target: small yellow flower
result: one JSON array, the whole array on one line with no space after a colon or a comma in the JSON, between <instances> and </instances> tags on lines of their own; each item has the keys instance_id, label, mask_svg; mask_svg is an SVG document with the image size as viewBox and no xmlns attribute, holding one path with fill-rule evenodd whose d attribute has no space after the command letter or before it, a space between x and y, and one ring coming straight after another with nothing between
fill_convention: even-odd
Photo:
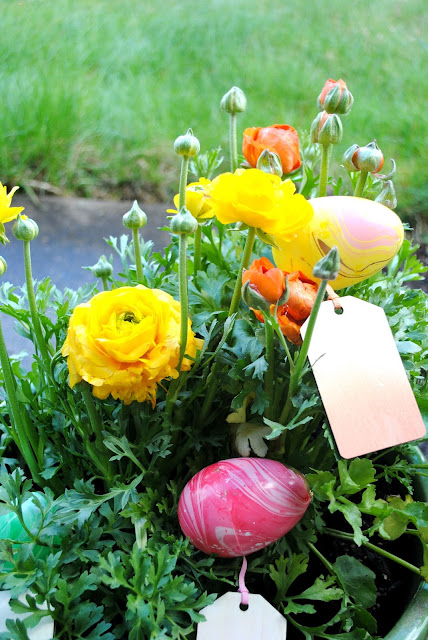
<instances>
[{"instance_id":1,"label":"small yellow flower","mask_svg":"<svg viewBox=\"0 0 428 640\"><path fill-rule=\"evenodd\" d=\"M265 233L278 237L284 240L291 240L299 230L309 222L313 215L312 207L302 195L295 193L295 186L291 180L282 181L279 177L262 171L258 169L238 170L234 173L224 173L214 179L208 189L211 199L213 211L219 221L225 224L242 222L249 226L261 229Z\"/></svg>"},{"instance_id":2,"label":"small yellow flower","mask_svg":"<svg viewBox=\"0 0 428 640\"><path fill-rule=\"evenodd\" d=\"M198 182L189 183L186 188L186 207L197 220L201 222L214 216L212 209L211 202L207 194L207 188L211 183L211 181L205 178L200 178ZM174 204L178 210L168 209L167 213L178 213L179 201L179 193L174 198Z\"/></svg>"},{"instance_id":3,"label":"small yellow flower","mask_svg":"<svg viewBox=\"0 0 428 640\"><path fill-rule=\"evenodd\" d=\"M67 337L62 349L63 356L67 356L71 388L82 379L93 385L93 395L103 400L110 395L129 404L135 400L139 402L149 401L155 406L157 386L159 382L167 378L177 378L179 374L177 370L180 345L180 304L168 294L158 289L149 289L140 285L136 287L125 287L99 293L88 302L77 306L70 319ZM186 355L194 359L203 342L194 336L189 319ZM193 360L184 357L180 370L190 370Z\"/></svg>"},{"instance_id":4,"label":"small yellow flower","mask_svg":"<svg viewBox=\"0 0 428 640\"><path fill-rule=\"evenodd\" d=\"M4 224L16 218L21 211L23 211L24 207L11 207L11 203L13 195L18 188L19 187L14 187L7 195L7 188L0 183L0 243L5 244L8 240L5 234L4 228Z\"/></svg>"},{"instance_id":5,"label":"small yellow flower","mask_svg":"<svg viewBox=\"0 0 428 640\"><path fill-rule=\"evenodd\" d=\"M10 221L16 218L21 211L23 211L24 207L11 207L12 197L19 187L15 186L7 195L7 188L0 183L0 223L5 223Z\"/></svg>"}]
</instances>

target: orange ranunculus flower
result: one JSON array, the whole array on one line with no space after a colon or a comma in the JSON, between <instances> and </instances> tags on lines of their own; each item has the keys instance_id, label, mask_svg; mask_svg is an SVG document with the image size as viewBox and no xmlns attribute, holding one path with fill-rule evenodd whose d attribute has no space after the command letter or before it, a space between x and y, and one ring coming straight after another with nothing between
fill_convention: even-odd
<instances>
[{"instance_id":1,"label":"orange ranunculus flower","mask_svg":"<svg viewBox=\"0 0 428 640\"><path fill-rule=\"evenodd\" d=\"M309 316L316 298L318 287L317 283L308 278L301 271L297 271L292 273L283 272L284 277L288 275L289 291L290 294L287 303L278 307L277 312L277 319L282 332L287 339L294 344L299 345L303 343L300 334L300 328ZM262 312L252 309L260 322L264 322ZM275 306L271 305L271 313L274 313Z\"/></svg>"},{"instance_id":2,"label":"orange ranunculus flower","mask_svg":"<svg viewBox=\"0 0 428 640\"><path fill-rule=\"evenodd\" d=\"M257 127L244 129L243 138L243 154L248 163L253 167L257 167L257 161L263 150L267 149L278 154L281 160L284 175L290 173L301 167L301 160L299 146L299 141L297 132L292 126L285 124L284 125L276 124L266 127Z\"/></svg>"},{"instance_id":3,"label":"orange ranunculus flower","mask_svg":"<svg viewBox=\"0 0 428 640\"><path fill-rule=\"evenodd\" d=\"M264 257L253 261L248 270L244 270L242 277L242 285L249 280L250 287L254 289L270 303L276 303L281 297L285 289L285 276L283 271L275 266L266 258Z\"/></svg>"}]
</instances>

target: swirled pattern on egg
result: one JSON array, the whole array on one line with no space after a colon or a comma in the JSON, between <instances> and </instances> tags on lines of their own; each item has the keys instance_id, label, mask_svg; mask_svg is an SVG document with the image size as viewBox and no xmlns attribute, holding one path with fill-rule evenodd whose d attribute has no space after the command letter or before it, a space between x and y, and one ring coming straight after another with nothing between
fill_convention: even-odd
<instances>
[{"instance_id":1,"label":"swirled pattern on egg","mask_svg":"<svg viewBox=\"0 0 428 640\"><path fill-rule=\"evenodd\" d=\"M273 249L273 256L277 266L282 270L291 272L299 270L309 277L312 277L312 270L317 261L328 253L333 246L337 246L341 261L339 274L336 280L331 282L334 289L341 289L366 279L378 272L395 256L402 244L405 232L400 218L392 211L383 205L367 199L350 196L329 196L322 198L316 198L309 201L313 208L314 215L310 223L298 232L292 241L286 242L276 239L278 249Z\"/></svg>"},{"instance_id":2,"label":"swirled pattern on egg","mask_svg":"<svg viewBox=\"0 0 428 640\"><path fill-rule=\"evenodd\" d=\"M223 557L232 557L250 554L270 544L288 532L302 517L310 502L310 496L305 478L302 474L275 461L255 458L236 458L222 461L205 468L195 475L185 487L181 495L178 508L179 522L184 533L196 547L207 553L215 553Z\"/></svg>"}]
</instances>

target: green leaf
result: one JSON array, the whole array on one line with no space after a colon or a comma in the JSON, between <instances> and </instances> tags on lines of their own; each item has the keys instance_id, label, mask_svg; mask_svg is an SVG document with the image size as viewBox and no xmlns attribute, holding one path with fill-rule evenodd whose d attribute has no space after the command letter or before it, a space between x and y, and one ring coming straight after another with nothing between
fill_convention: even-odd
<instances>
[{"instance_id":1,"label":"green leaf","mask_svg":"<svg viewBox=\"0 0 428 640\"><path fill-rule=\"evenodd\" d=\"M274 582L277 588L277 593L275 599L276 602L280 602L285 596L292 583L301 575L306 572L308 563L308 557L304 554L292 555L290 559L282 556L276 560L275 564L276 568L272 565L270 567L270 576Z\"/></svg>"},{"instance_id":2,"label":"green leaf","mask_svg":"<svg viewBox=\"0 0 428 640\"><path fill-rule=\"evenodd\" d=\"M365 608L371 608L376 602L376 595L375 574L354 557L348 556L339 556L333 566L335 571L344 590L356 604L360 605Z\"/></svg>"},{"instance_id":3,"label":"green leaf","mask_svg":"<svg viewBox=\"0 0 428 640\"><path fill-rule=\"evenodd\" d=\"M29 638L24 622L18 619L16 620L7 619L6 624L8 631L0 634L0 640L29 640Z\"/></svg>"},{"instance_id":4,"label":"green leaf","mask_svg":"<svg viewBox=\"0 0 428 640\"><path fill-rule=\"evenodd\" d=\"M313 614L317 612L314 606L310 604L303 604L290 600L287 604L283 612L285 615L294 613L298 613Z\"/></svg>"},{"instance_id":5,"label":"green leaf","mask_svg":"<svg viewBox=\"0 0 428 640\"><path fill-rule=\"evenodd\" d=\"M293 596L293 599L302 599L315 600L324 602L328 602L341 599L343 597L344 593L342 589L336 586L336 579L332 576L326 577L328 578L317 577L313 585L301 593L297 596Z\"/></svg>"},{"instance_id":6,"label":"green leaf","mask_svg":"<svg viewBox=\"0 0 428 640\"><path fill-rule=\"evenodd\" d=\"M316 473L306 474L306 478L316 499L320 501L326 501L331 499L334 489L336 483L336 479L333 474L328 471L317 471Z\"/></svg>"},{"instance_id":7,"label":"green leaf","mask_svg":"<svg viewBox=\"0 0 428 640\"><path fill-rule=\"evenodd\" d=\"M411 341L397 341L396 344L398 350L400 354L412 354L420 352L422 348L421 346Z\"/></svg>"},{"instance_id":8,"label":"green leaf","mask_svg":"<svg viewBox=\"0 0 428 640\"><path fill-rule=\"evenodd\" d=\"M264 374L268 368L268 364L264 356L262 355L254 361L245 367L244 370L252 375L252 377L257 378L260 380L263 380Z\"/></svg>"},{"instance_id":9,"label":"green leaf","mask_svg":"<svg viewBox=\"0 0 428 640\"><path fill-rule=\"evenodd\" d=\"M234 353L239 357L245 358L249 356L252 362L253 361L260 356L263 350L263 345L255 335L253 327L247 320L241 319L237 319L234 325L233 334L234 341L233 348Z\"/></svg>"},{"instance_id":10,"label":"green leaf","mask_svg":"<svg viewBox=\"0 0 428 640\"><path fill-rule=\"evenodd\" d=\"M398 512L394 512L385 518L380 525L379 530L380 535L385 538L391 540L396 540L407 530L407 526L410 518L403 513Z\"/></svg>"},{"instance_id":11,"label":"green leaf","mask_svg":"<svg viewBox=\"0 0 428 640\"><path fill-rule=\"evenodd\" d=\"M377 630L377 621L371 613L365 609L361 607L354 607L353 611L353 615L354 621L356 626L362 628L366 630L371 634L376 634Z\"/></svg>"},{"instance_id":12,"label":"green leaf","mask_svg":"<svg viewBox=\"0 0 428 640\"><path fill-rule=\"evenodd\" d=\"M415 397L424 422L428 434L428 397L419 393L415 392Z\"/></svg>"},{"instance_id":13,"label":"green leaf","mask_svg":"<svg viewBox=\"0 0 428 640\"><path fill-rule=\"evenodd\" d=\"M348 462L345 460L340 460L338 464L340 480L341 484L340 489L340 494L353 494L367 488L368 485L373 483L375 479L375 470L372 461L367 458L354 458L348 468Z\"/></svg>"}]
</instances>

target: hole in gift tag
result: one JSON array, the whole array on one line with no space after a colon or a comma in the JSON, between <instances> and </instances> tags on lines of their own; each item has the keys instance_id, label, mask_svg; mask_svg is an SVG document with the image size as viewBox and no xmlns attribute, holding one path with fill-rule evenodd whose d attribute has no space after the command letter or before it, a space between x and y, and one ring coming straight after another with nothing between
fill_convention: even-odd
<instances>
[{"instance_id":1,"label":"hole in gift tag","mask_svg":"<svg viewBox=\"0 0 428 640\"><path fill-rule=\"evenodd\" d=\"M246 611L248 610L249 606L248 604L243 604L242 601L239 605L240 610L245 612Z\"/></svg>"}]
</instances>

